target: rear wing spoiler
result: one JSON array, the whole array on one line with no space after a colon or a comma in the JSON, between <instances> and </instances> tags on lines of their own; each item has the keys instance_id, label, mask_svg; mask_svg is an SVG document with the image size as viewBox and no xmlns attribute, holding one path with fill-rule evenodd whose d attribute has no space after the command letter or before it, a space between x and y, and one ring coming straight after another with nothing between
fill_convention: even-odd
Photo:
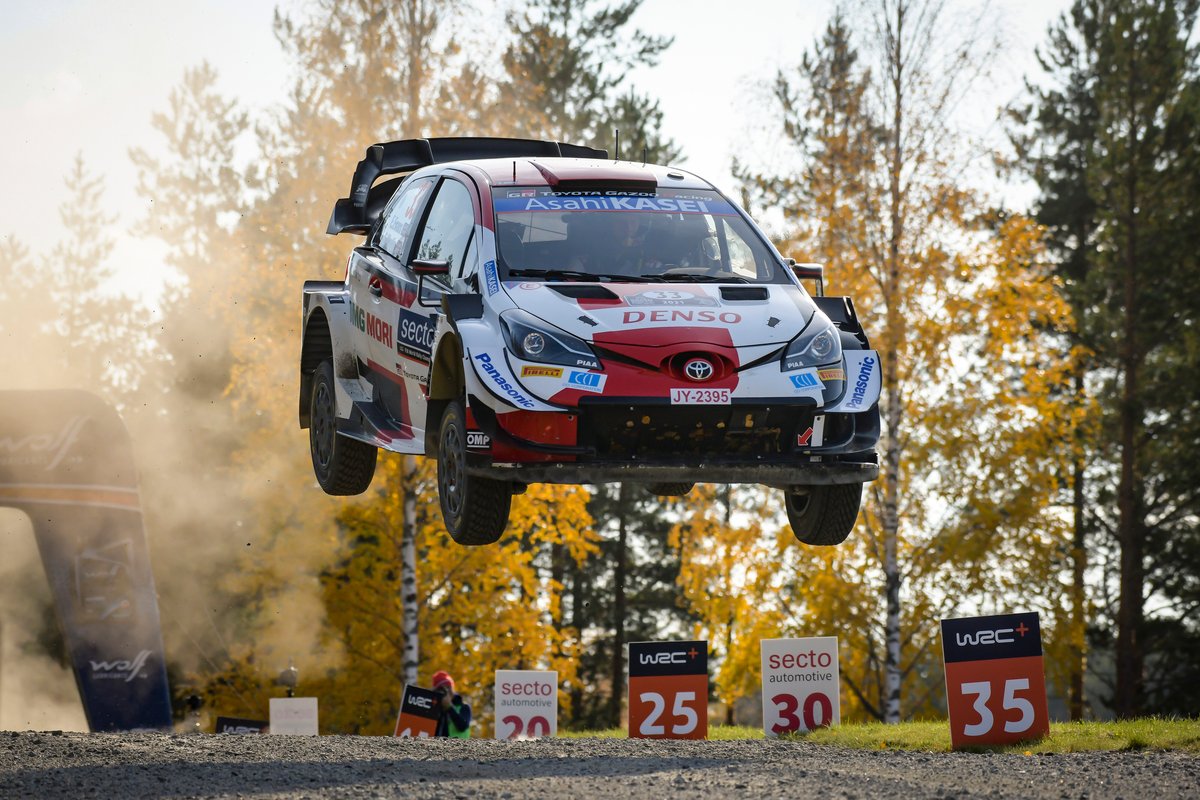
<instances>
[{"instance_id":1,"label":"rear wing spoiler","mask_svg":"<svg viewBox=\"0 0 1200 800\"><path fill-rule=\"evenodd\" d=\"M354 173L349 197L336 200L327 229L330 236L345 232L363 234L367 232L382 209L387 197L375 197L372 188L376 180L382 176L409 173L426 166L460 160L487 158L509 158L562 157L608 159L607 150L553 141L489 137L449 137L443 138L411 139L375 144L367 148L365 157L359 162ZM401 181L395 180L375 187L390 197Z\"/></svg>"}]
</instances>

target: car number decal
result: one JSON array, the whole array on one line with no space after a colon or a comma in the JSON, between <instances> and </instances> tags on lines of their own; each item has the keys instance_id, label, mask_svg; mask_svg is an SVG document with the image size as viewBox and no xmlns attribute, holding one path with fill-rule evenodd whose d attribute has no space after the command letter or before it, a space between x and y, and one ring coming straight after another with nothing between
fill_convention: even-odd
<instances>
[{"instance_id":1,"label":"car number decal","mask_svg":"<svg viewBox=\"0 0 1200 800\"><path fill-rule=\"evenodd\" d=\"M689 388L671 388L670 404L715 405L728 405L731 401L731 390L727 388L722 389L712 388L701 389Z\"/></svg>"}]
</instances>

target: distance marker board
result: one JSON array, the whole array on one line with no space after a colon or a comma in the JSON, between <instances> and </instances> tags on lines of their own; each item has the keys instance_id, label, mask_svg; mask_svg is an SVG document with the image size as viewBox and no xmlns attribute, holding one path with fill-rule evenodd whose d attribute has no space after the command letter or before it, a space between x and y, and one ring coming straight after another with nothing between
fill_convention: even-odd
<instances>
[{"instance_id":1,"label":"distance marker board","mask_svg":"<svg viewBox=\"0 0 1200 800\"><path fill-rule=\"evenodd\" d=\"M636 738L707 739L708 684L707 665L708 650L706 641L684 641L680 642L642 642L629 644L629 680L628 685L629 737Z\"/></svg>"},{"instance_id":2,"label":"distance marker board","mask_svg":"<svg viewBox=\"0 0 1200 800\"><path fill-rule=\"evenodd\" d=\"M837 637L808 637L802 638L761 640L763 724L765 735L772 737L787 733L804 732L840 723L840 681Z\"/></svg>"},{"instance_id":3,"label":"distance marker board","mask_svg":"<svg viewBox=\"0 0 1200 800\"><path fill-rule=\"evenodd\" d=\"M558 681L556 671L515 670L497 670L495 674L495 739L521 739L557 736Z\"/></svg>"},{"instance_id":4,"label":"distance marker board","mask_svg":"<svg viewBox=\"0 0 1200 800\"><path fill-rule=\"evenodd\" d=\"M425 738L435 736L438 720L441 714L438 695L432 690L412 685L405 685L402 695L394 736L406 738Z\"/></svg>"},{"instance_id":5,"label":"distance marker board","mask_svg":"<svg viewBox=\"0 0 1200 800\"><path fill-rule=\"evenodd\" d=\"M941 620L941 629L952 746L956 749L967 746L1005 744L1040 738L1048 734L1049 726L1039 619L1035 612L981 617Z\"/></svg>"}]
</instances>

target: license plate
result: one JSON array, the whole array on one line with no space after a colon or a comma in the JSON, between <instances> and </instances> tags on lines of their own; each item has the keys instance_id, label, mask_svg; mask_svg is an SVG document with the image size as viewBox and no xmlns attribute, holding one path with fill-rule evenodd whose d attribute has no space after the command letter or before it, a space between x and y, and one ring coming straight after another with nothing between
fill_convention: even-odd
<instances>
[{"instance_id":1,"label":"license plate","mask_svg":"<svg viewBox=\"0 0 1200 800\"><path fill-rule=\"evenodd\" d=\"M670 404L686 404L703 405L707 404L718 405L728 405L731 401L731 390L727 388L721 389L713 389L671 388Z\"/></svg>"}]
</instances>

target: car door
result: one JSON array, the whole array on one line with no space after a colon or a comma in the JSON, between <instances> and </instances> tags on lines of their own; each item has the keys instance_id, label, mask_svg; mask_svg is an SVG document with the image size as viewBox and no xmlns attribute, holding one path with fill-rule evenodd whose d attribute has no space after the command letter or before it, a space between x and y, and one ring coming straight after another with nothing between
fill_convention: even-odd
<instances>
[{"instance_id":1,"label":"car door","mask_svg":"<svg viewBox=\"0 0 1200 800\"><path fill-rule=\"evenodd\" d=\"M398 268L405 284L412 287L412 291L402 292L395 313L395 356L407 401L403 419L421 441L427 423L426 412L431 351L441 307L441 298L450 288L450 276L460 275L472 244L476 221L476 204L472 202L472 191L462 180L447 176L441 180L424 216L420 231L414 238L415 245L404 259L398 259ZM448 261L449 276L428 276L421 282L411 268L412 260Z\"/></svg>"},{"instance_id":2,"label":"car door","mask_svg":"<svg viewBox=\"0 0 1200 800\"><path fill-rule=\"evenodd\" d=\"M360 374L371 386L374 402L393 420L403 422L399 412L404 406L401 380L394 355L395 341L395 310L405 289L389 254L410 249L420 220L436 182L435 178L421 178L405 185L389 203L367 245L357 248L351 256L348 275L355 332L355 347ZM398 425L399 430L391 431L399 440L411 439L411 432Z\"/></svg>"}]
</instances>

